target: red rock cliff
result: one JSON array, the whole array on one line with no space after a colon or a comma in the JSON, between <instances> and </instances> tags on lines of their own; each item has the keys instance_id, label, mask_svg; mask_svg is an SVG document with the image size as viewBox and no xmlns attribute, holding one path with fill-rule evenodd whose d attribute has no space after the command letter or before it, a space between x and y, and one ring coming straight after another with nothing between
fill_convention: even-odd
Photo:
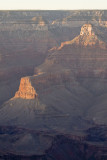
<instances>
[{"instance_id":1,"label":"red rock cliff","mask_svg":"<svg viewBox=\"0 0 107 160\"><path fill-rule=\"evenodd\" d=\"M15 96L15 98L32 99L35 99L37 95L37 94L33 86L32 85L29 77L23 77L25 78L21 78L19 89L16 93Z\"/></svg>"}]
</instances>

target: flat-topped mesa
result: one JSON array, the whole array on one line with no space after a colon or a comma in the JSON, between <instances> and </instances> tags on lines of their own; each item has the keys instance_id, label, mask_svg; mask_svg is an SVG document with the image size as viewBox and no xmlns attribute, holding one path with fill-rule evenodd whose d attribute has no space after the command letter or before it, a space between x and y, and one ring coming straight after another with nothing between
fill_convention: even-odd
<instances>
[{"instance_id":1,"label":"flat-topped mesa","mask_svg":"<svg viewBox=\"0 0 107 160\"><path fill-rule=\"evenodd\" d=\"M32 85L29 77L23 77L25 78L21 78L19 89L16 93L14 97L15 98L32 99L35 99L37 96L37 94L33 86Z\"/></svg>"}]
</instances>

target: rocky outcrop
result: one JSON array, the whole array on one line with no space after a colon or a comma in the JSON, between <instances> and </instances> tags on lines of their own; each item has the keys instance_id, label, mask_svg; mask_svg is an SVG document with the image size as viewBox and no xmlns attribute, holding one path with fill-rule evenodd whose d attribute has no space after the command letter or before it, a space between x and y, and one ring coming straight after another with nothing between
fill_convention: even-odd
<instances>
[{"instance_id":1,"label":"rocky outcrop","mask_svg":"<svg viewBox=\"0 0 107 160\"><path fill-rule=\"evenodd\" d=\"M20 82L19 90L16 92L15 97L16 98L30 99L35 99L37 96L37 94L35 90L30 81L29 77L24 77L26 78L22 78Z\"/></svg>"},{"instance_id":2,"label":"rocky outcrop","mask_svg":"<svg viewBox=\"0 0 107 160\"><path fill-rule=\"evenodd\" d=\"M105 43L98 37L93 28L91 24L86 24L82 26L81 31L79 36L74 39L74 43L79 44L85 46L90 46L97 45L101 47L104 47Z\"/></svg>"},{"instance_id":3,"label":"rocky outcrop","mask_svg":"<svg viewBox=\"0 0 107 160\"><path fill-rule=\"evenodd\" d=\"M95 36L95 33L94 32L91 24L86 24L82 26L81 29L80 35L83 36L81 35L91 36Z\"/></svg>"},{"instance_id":4,"label":"rocky outcrop","mask_svg":"<svg viewBox=\"0 0 107 160\"><path fill-rule=\"evenodd\" d=\"M97 35L94 30L92 25L90 24L84 24L81 28L80 35L76 37L72 40L70 41L62 42L60 47L57 49L59 50L65 46L66 45L78 45L88 47L86 46L91 46L91 47L96 45L100 47L100 48L104 48L106 47L106 43L101 40Z\"/></svg>"}]
</instances>

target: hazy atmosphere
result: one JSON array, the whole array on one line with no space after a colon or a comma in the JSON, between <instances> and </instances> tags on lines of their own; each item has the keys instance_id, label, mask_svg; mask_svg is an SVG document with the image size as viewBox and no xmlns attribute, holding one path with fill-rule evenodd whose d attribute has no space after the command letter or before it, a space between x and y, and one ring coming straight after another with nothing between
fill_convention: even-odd
<instances>
[{"instance_id":1,"label":"hazy atmosphere","mask_svg":"<svg viewBox=\"0 0 107 160\"><path fill-rule=\"evenodd\" d=\"M0 160L107 160L107 0L25 0L0 0Z\"/></svg>"},{"instance_id":2,"label":"hazy atmosphere","mask_svg":"<svg viewBox=\"0 0 107 160\"><path fill-rule=\"evenodd\" d=\"M42 9L40 10L44 9L48 10L65 9L69 10L76 9L106 9L107 4L106 6L107 1L105 0L93 0L95 1L91 0L90 1L86 0L63 0L65 1L59 0L60 1L54 0L55 1L51 0L38 0L40 1L34 0L26 0L28 1L24 0L0 0L0 10L6 10L13 9L11 10L18 9Z\"/></svg>"}]
</instances>

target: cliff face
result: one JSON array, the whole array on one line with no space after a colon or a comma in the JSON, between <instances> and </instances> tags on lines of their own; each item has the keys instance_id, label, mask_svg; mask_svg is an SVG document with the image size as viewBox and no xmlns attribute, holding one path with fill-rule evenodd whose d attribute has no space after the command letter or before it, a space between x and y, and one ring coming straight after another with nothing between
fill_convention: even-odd
<instances>
[{"instance_id":1,"label":"cliff face","mask_svg":"<svg viewBox=\"0 0 107 160\"><path fill-rule=\"evenodd\" d=\"M37 94L34 88L31 83L29 78L27 76L26 78L22 78L20 82L19 90L16 92L15 97L16 98L30 99L35 99L37 96Z\"/></svg>"}]
</instances>

